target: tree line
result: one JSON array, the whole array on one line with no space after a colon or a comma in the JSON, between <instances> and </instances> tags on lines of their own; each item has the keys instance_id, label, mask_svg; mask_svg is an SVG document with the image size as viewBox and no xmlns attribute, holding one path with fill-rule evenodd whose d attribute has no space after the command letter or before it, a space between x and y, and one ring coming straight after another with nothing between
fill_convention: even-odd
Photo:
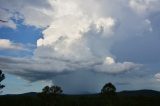
<instances>
[{"instance_id":1,"label":"tree line","mask_svg":"<svg viewBox=\"0 0 160 106\"><path fill-rule=\"evenodd\" d=\"M61 87L59 86L54 85L52 86L48 87L50 86L46 86L42 89L42 93L41 94L47 95L52 94L56 95L64 93L63 92L63 91ZM101 94L114 95L116 94L116 87L110 82L108 83L107 83L103 86L101 90Z\"/></svg>"}]
</instances>

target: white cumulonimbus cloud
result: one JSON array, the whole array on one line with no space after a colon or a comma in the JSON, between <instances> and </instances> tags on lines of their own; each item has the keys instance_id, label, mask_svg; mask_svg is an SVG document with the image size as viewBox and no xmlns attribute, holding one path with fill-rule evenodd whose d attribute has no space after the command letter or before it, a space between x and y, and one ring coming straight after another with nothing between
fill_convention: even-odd
<instances>
[{"instance_id":1,"label":"white cumulonimbus cloud","mask_svg":"<svg viewBox=\"0 0 160 106\"><path fill-rule=\"evenodd\" d=\"M35 0L34 2L22 0L12 0L15 2L5 2L8 0L2 0L1 6L8 9L7 13L12 13L12 16L8 16L7 20L12 20L13 18L17 20L24 19L23 24L26 25L34 26L38 28L44 28L43 32L42 30L43 37L37 40L37 47L33 55L30 59L30 61L26 60L25 64L20 66L13 63L14 67L18 67L18 72L28 73L27 67L30 68L30 71L37 72L62 73L70 71L74 71L83 69L97 71L95 72L114 73L119 73L139 68L142 65L131 62L126 61L122 62L117 61L116 56L111 52L112 44L118 40L129 36L133 33L140 33L146 31L152 31L151 21L148 19L149 13L139 14L138 11L143 12L149 10L150 12L154 11L158 11L157 6L160 1L156 0L153 3L149 0L130 0L126 1L122 0L83 0L39 0L41 1ZM6 68L7 71L8 64Z\"/></svg>"}]
</instances>

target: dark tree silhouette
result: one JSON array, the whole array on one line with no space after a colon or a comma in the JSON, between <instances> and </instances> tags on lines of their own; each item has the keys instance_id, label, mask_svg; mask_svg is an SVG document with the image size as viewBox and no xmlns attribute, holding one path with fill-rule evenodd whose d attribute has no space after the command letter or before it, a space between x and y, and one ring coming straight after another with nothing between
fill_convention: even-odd
<instances>
[{"instance_id":1,"label":"dark tree silhouette","mask_svg":"<svg viewBox=\"0 0 160 106\"><path fill-rule=\"evenodd\" d=\"M5 75L2 73L2 70L0 70L0 82L5 79ZM0 83L0 90L4 88L5 86Z\"/></svg>"},{"instance_id":2,"label":"dark tree silhouette","mask_svg":"<svg viewBox=\"0 0 160 106\"><path fill-rule=\"evenodd\" d=\"M101 90L101 93L104 94L112 95L116 94L116 88L113 84L109 82L110 83L105 84Z\"/></svg>"},{"instance_id":3,"label":"dark tree silhouette","mask_svg":"<svg viewBox=\"0 0 160 106\"><path fill-rule=\"evenodd\" d=\"M61 88L62 87L56 86L51 86L50 88L50 92L54 94L61 94L63 92Z\"/></svg>"},{"instance_id":4,"label":"dark tree silhouette","mask_svg":"<svg viewBox=\"0 0 160 106\"><path fill-rule=\"evenodd\" d=\"M42 89L42 93L47 94L61 94L63 92L61 88L62 87L57 86L53 86L49 87L50 86L46 86Z\"/></svg>"},{"instance_id":5,"label":"dark tree silhouette","mask_svg":"<svg viewBox=\"0 0 160 106\"><path fill-rule=\"evenodd\" d=\"M45 86L42 90L42 93L47 94L51 93L50 92L50 87L49 86Z\"/></svg>"}]
</instances>

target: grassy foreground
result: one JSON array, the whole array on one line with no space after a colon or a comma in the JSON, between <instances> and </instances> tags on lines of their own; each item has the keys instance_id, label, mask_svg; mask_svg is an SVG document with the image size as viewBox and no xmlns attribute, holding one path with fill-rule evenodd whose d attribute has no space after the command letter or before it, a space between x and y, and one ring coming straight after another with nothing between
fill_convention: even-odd
<instances>
[{"instance_id":1,"label":"grassy foreground","mask_svg":"<svg viewBox=\"0 0 160 106\"><path fill-rule=\"evenodd\" d=\"M98 94L93 94L95 95L49 95L45 96L39 95L12 95L0 96L0 106L160 106L160 94L159 96L149 95L151 96L135 95L125 95L119 94L115 96L110 96Z\"/></svg>"}]
</instances>

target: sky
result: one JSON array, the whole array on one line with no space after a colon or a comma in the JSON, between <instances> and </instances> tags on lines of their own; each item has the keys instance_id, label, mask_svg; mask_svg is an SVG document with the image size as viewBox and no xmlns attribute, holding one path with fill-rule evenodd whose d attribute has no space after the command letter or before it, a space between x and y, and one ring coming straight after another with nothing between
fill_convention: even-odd
<instances>
[{"instance_id":1,"label":"sky","mask_svg":"<svg viewBox=\"0 0 160 106\"><path fill-rule=\"evenodd\" d=\"M0 68L6 76L6 78L2 83L7 86L3 89L3 94L13 94L29 92L40 92L45 85L58 85L63 89L64 93L71 94L96 93L100 91L104 84L111 81L116 87L117 91L128 90L151 89L160 91L160 21L159 23L160 15L160 0L33 0L0 0Z\"/></svg>"}]
</instances>

